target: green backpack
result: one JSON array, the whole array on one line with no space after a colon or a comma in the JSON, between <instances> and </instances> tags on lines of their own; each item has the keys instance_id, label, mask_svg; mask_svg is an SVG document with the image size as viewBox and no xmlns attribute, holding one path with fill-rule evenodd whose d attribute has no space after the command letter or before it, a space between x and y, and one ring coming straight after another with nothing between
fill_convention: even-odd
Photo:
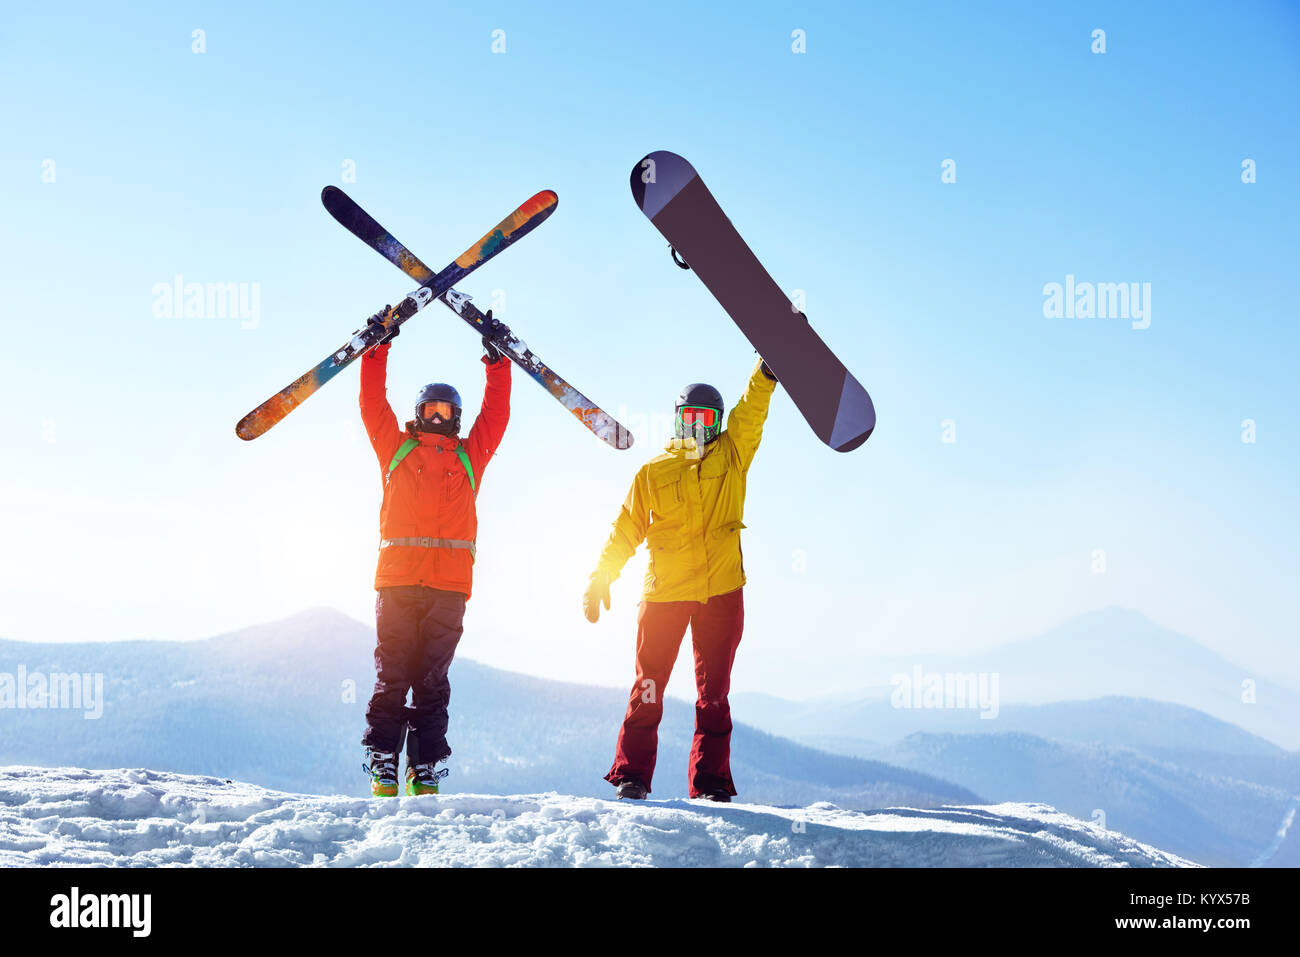
<instances>
[{"instance_id":1,"label":"green backpack","mask_svg":"<svg viewBox=\"0 0 1300 957\"><path fill-rule=\"evenodd\" d=\"M420 444L416 438L407 438L396 452L389 464L385 478L386 484L393 472L407 455ZM471 486L471 490L476 494L476 488L475 477L469 457L462 444L458 444L455 450L466 472Z\"/></svg>"}]
</instances>

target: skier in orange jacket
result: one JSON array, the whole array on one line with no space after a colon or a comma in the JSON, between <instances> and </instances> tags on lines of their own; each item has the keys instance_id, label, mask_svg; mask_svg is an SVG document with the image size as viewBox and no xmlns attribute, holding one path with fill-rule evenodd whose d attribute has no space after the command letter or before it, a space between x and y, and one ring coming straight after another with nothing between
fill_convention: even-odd
<instances>
[{"instance_id":1,"label":"skier in orange jacket","mask_svg":"<svg viewBox=\"0 0 1300 957\"><path fill-rule=\"evenodd\" d=\"M463 442L460 438L461 402L457 390L441 382L425 386L415 402L415 418L401 427L386 397L386 363L395 330L361 359L360 409L366 431L379 462L384 488L380 517L380 550L375 580L377 632L375 658L377 681L366 712L367 726L363 739L373 795L396 795L398 788L398 755L409 724L407 794L438 793L437 780L448 772L434 767L452 754L446 738L450 689L447 673L463 630L462 620L471 590L477 528L476 499L486 467L500 444L509 419L510 363L484 337L486 385L481 411ZM407 692L413 688L413 708L406 708ZM387 308L370 320L381 324Z\"/></svg>"}]
</instances>

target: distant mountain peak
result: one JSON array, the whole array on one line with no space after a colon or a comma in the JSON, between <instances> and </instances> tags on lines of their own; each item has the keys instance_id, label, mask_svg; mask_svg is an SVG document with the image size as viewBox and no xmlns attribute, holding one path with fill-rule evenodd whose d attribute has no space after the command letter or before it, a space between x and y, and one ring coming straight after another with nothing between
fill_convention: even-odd
<instances>
[{"instance_id":1,"label":"distant mountain peak","mask_svg":"<svg viewBox=\"0 0 1300 957\"><path fill-rule=\"evenodd\" d=\"M331 649L354 646L359 642L374 642L374 626L364 624L337 609L327 606L315 606L282 618L214 636L205 640L215 648L233 650L251 654L281 652L288 650L308 648Z\"/></svg>"}]
</instances>

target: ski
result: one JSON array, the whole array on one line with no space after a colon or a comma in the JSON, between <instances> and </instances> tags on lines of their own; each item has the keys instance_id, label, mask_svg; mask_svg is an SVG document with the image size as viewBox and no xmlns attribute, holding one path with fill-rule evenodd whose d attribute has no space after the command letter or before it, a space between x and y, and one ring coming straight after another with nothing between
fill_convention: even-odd
<instances>
[{"instance_id":1,"label":"ski","mask_svg":"<svg viewBox=\"0 0 1300 957\"><path fill-rule=\"evenodd\" d=\"M810 326L805 316L795 309L740 235L689 162L672 152L654 151L635 164L630 177L633 198L645 216L670 243L677 265L693 270L771 368L819 439L837 451L846 452L863 445L875 427L875 409L869 394Z\"/></svg>"},{"instance_id":2,"label":"ski","mask_svg":"<svg viewBox=\"0 0 1300 957\"><path fill-rule=\"evenodd\" d=\"M633 435L616 420L543 363L507 325L494 317L490 319L470 302L471 297L452 288L437 297L482 336L486 336L498 351L509 358L574 415L589 430L608 445L620 450L632 447ZM422 283L431 272L419 259L343 192L328 186L322 194L322 203L338 222L410 277Z\"/></svg>"},{"instance_id":3,"label":"ski","mask_svg":"<svg viewBox=\"0 0 1300 957\"><path fill-rule=\"evenodd\" d=\"M545 189L530 198L445 268L437 274L420 264L420 274L410 273L421 285L387 313L382 330L377 331L367 326L354 332L348 342L245 416L236 426L236 433L241 439L251 440L265 433L352 362L373 347L386 331L398 326L452 287L454 283L469 274L542 223L555 209L558 199L554 192ZM386 235L368 234L362 237L376 248L382 248ZM335 187L329 186L322 192L322 198L331 193L346 196ZM351 224L343 222L359 236L364 223ZM377 229L378 224L366 217ZM386 240L396 244L390 235Z\"/></svg>"}]
</instances>

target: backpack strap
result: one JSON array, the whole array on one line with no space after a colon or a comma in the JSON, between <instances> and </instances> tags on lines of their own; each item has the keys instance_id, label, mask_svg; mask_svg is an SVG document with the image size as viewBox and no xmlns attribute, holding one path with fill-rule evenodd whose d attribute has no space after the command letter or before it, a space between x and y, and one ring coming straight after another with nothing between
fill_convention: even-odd
<instances>
[{"instance_id":1,"label":"backpack strap","mask_svg":"<svg viewBox=\"0 0 1300 957\"><path fill-rule=\"evenodd\" d=\"M393 472L403 460L413 449L419 445L419 441L414 438L407 438L397 450L389 464L385 476L385 483L389 480Z\"/></svg>"},{"instance_id":2,"label":"backpack strap","mask_svg":"<svg viewBox=\"0 0 1300 957\"><path fill-rule=\"evenodd\" d=\"M385 477L385 483L389 480L393 472L412 450L420 444L416 438L407 438L398 449L389 463ZM474 473L471 462L463 444L458 444L455 451L461 462L469 479L472 491L476 494L476 485Z\"/></svg>"},{"instance_id":3,"label":"backpack strap","mask_svg":"<svg viewBox=\"0 0 1300 957\"><path fill-rule=\"evenodd\" d=\"M471 487L472 492L476 493L476 486L474 472L469 457L462 443L457 445L456 453L460 459L467 474Z\"/></svg>"}]
</instances>

